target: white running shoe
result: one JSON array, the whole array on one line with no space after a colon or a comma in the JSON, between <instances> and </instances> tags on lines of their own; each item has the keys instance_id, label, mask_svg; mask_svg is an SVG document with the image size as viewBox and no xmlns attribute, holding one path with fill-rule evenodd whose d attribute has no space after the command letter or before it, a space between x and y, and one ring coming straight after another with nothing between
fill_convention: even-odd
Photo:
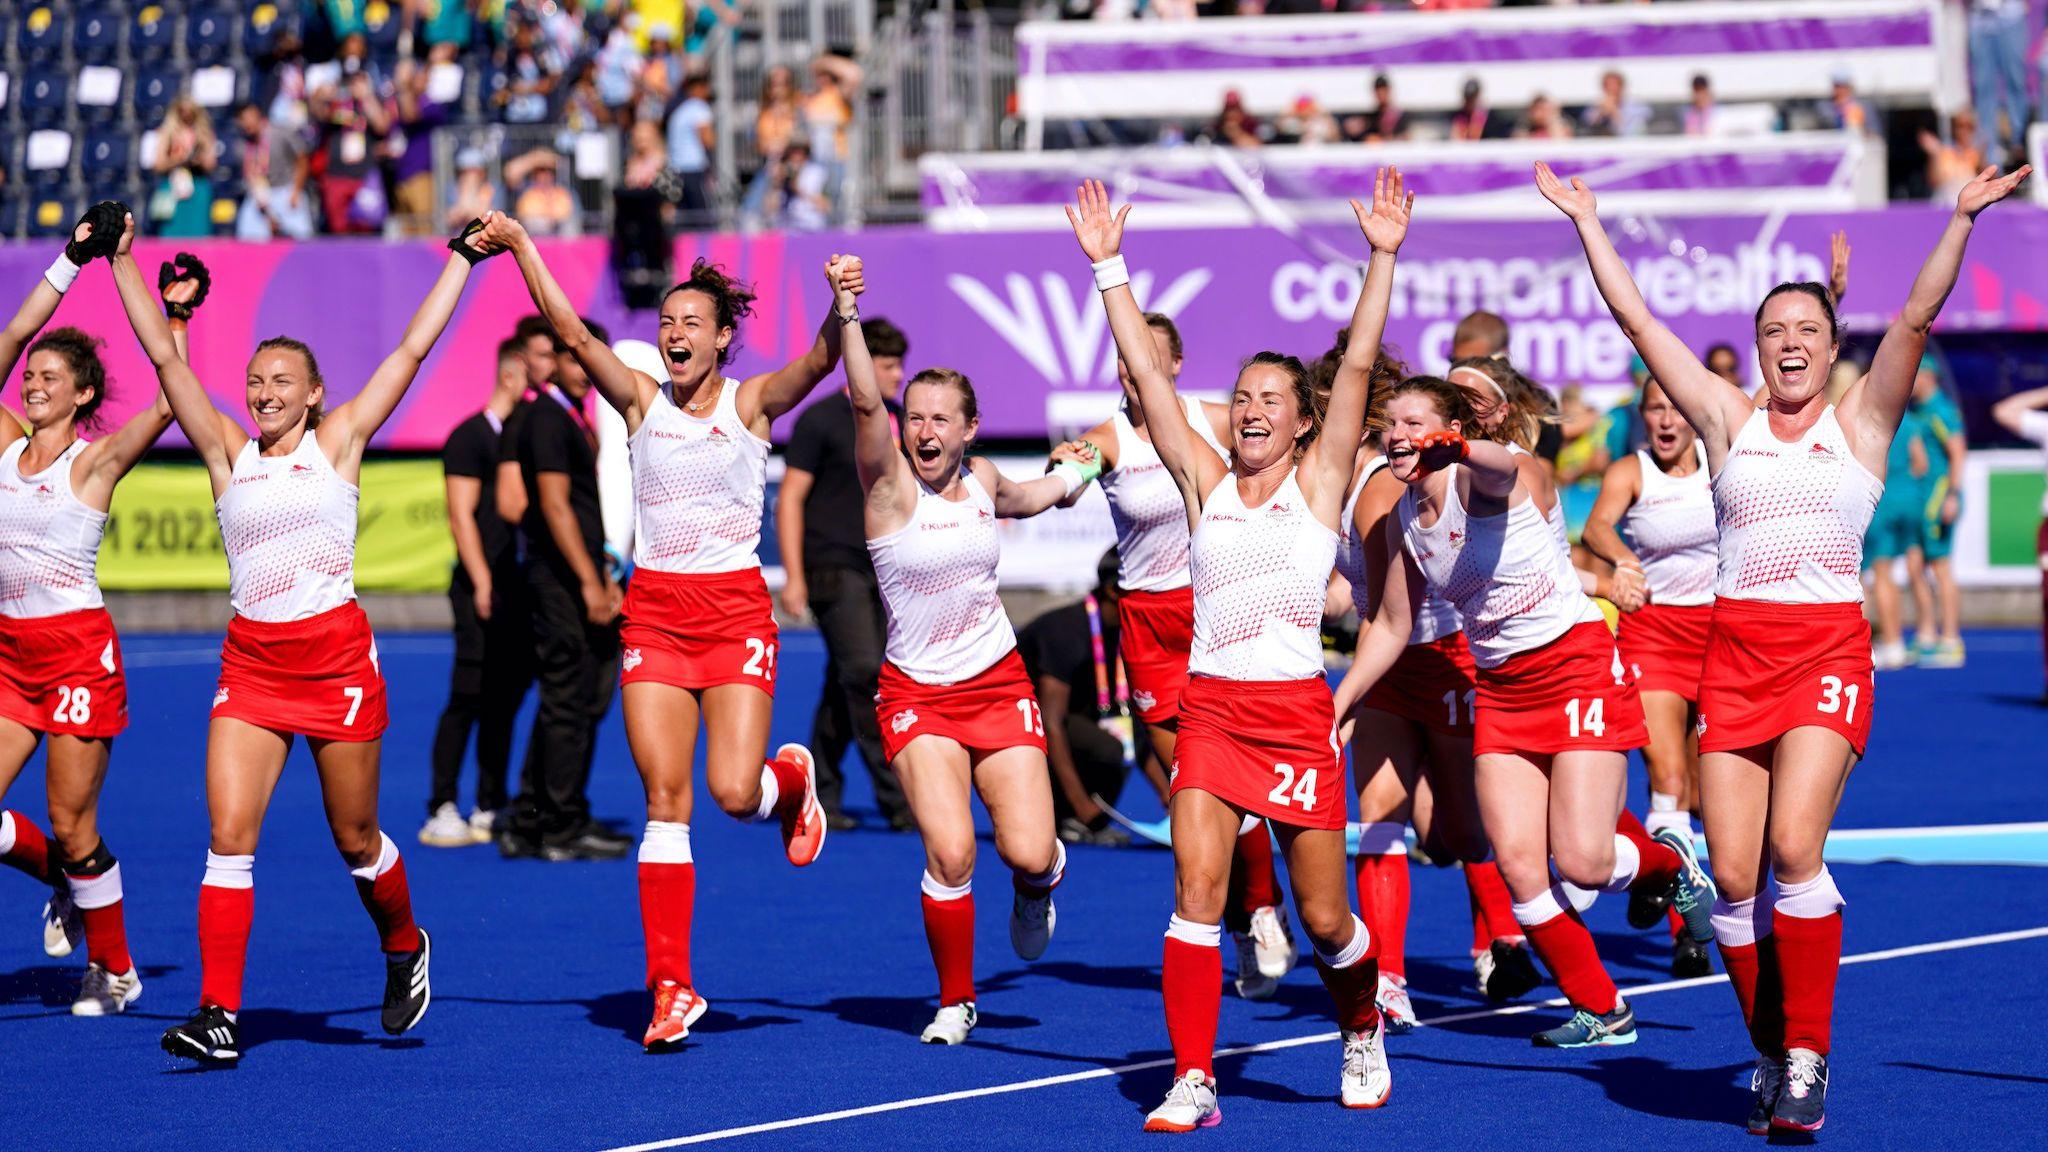
<instances>
[{"instance_id":1,"label":"white running shoe","mask_svg":"<svg viewBox=\"0 0 2048 1152\"><path fill-rule=\"evenodd\" d=\"M138 971L133 969L122 975L112 975L102 966L96 963L88 965L83 978L80 991L71 1008L72 1015L82 1017L100 1017L118 1014L140 997L142 987Z\"/></svg>"},{"instance_id":2,"label":"white running shoe","mask_svg":"<svg viewBox=\"0 0 2048 1152\"><path fill-rule=\"evenodd\" d=\"M82 915L73 902L68 890L54 890L43 911L43 945L47 956L61 958L70 955L84 939L84 929Z\"/></svg>"},{"instance_id":3,"label":"white running shoe","mask_svg":"<svg viewBox=\"0 0 2048 1152\"><path fill-rule=\"evenodd\" d=\"M1048 891L1041 896L1033 897L1015 891L1009 928L1012 945L1017 956L1028 961L1036 960L1043 955L1055 930L1056 914L1052 893Z\"/></svg>"},{"instance_id":4,"label":"white running shoe","mask_svg":"<svg viewBox=\"0 0 2048 1152\"><path fill-rule=\"evenodd\" d=\"M1484 996L1489 994L1489 982L1496 966L1496 961L1490 949L1476 952L1472 958L1476 989Z\"/></svg>"},{"instance_id":5,"label":"white running shoe","mask_svg":"<svg viewBox=\"0 0 2048 1152\"><path fill-rule=\"evenodd\" d=\"M453 802L443 802L419 830L418 838L420 843L427 846L447 848L468 846L477 843L471 826Z\"/></svg>"},{"instance_id":6,"label":"white running shoe","mask_svg":"<svg viewBox=\"0 0 2048 1152\"><path fill-rule=\"evenodd\" d=\"M1413 1030L1418 1024L1418 1019L1404 982L1386 973L1380 973L1378 980L1376 1002L1384 1021L1386 1031L1396 1034L1405 1034Z\"/></svg>"},{"instance_id":7,"label":"white running shoe","mask_svg":"<svg viewBox=\"0 0 2048 1152\"><path fill-rule=\"evenodd\" d=\"M479 808L470 815L467 822L473 843L484 844L493 842L501 824L504 813L500 810L492 810Z\"/></svg>"},{"instance_id":8,"label":"white running shoe","mask_svg":"<svg viewBox=\"0 0 2048 1152\"><path fill-rule=\"evenodd\" d=\"M977 1009L972 1001L944 1006L939 1009L933 1020L923 1031L920 1038L922 1043L952 1046L963 1043L978 1021Z\"/></svg>"},{"instance_id":9,"label":"white running shoe","mask_svg":"<svg viewBox=\"0 0 2048 1152\"><path fill-rule=\"evenodd\" d=\"M1897 670L1911 666L1916 662L1916 655L1903 642L1889 643L1880 642L1873 647L1873 664L1876 670L1884 671Z\"/></svg>"},{"instance_id":10,"label":"white running shoe","mask_svg":"<svg viewBox=\"0 0 2048 1152\"><path fill-rule=\"evenodd\" d=\"M1190 1070L1174 1082L1163 1103L1148 1114L1144 1127L1144 1131L1184 1133L1203 1127L1212 1127L1220 1123L1222 1119L1214 1081L1198 1070Z\"/></svg>"},{"instance_id":11,"label":"white running shoe","mask_svg":"<svg viewBox=\"0 0 2048 1152\"><path fill-rule=\"evenodd\" d=\"M1234 987L1240 997L1249 1001L1265 1001L1276 995L1279 981L1261 971L1257 942L1248 934L1232 933L1238 949L1237 973L1234 979Z\"/></svg>"},{"instance_id":12,"label":"white running shoe","mask_svg":"<svg viewBox=\"0 0 2048 1152\"><path fill-rule=\"evenodd\" d=\"M1257 946L1258 968L1265 975L1275 980L1281 979L1293 968L1299 957L1288 921L1280 909L1272 906L1256 908L1250 915L1250 935Z\"/></svg>"},{"instance_id":13,"label":"white running shoe","mask_svg":"<svg viewBox=\"0 0 2048 1152\"><path fill-rule=\"evenodd\" d=\"M1369 1032L1344 1032L1340 1087L1340 1100L1344 1107L1357 1109L1377 1108L1386 1103L1391 1091L1391 1075L1384 1048L1384 1018Z\"/></svg>"}]
</instances>

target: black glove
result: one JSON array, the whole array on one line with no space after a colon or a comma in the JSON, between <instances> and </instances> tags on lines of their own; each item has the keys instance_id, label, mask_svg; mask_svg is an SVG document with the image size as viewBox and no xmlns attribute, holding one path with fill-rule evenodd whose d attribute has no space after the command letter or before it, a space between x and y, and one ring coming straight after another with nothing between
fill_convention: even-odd
<instances>
[{"instance_id":1,"label":"black glove","mask_svg":"<svg viewBox=\"0 0 2048 1152\"><path fill-rule=\"evenodd\" d=\"M76 226L73 230L74 238L67 242L64 250L66 258L81 268L95 258L112 255L116 250L125 227L125 219L129 212L127 205L112 201L102 201L87 209L78 222L91 225L91 235L82 241L75 238Z\"/></svg>"},{"instance_id":2,"label":"black glove","mask_svg":"<svg viewBox=\"0 0 2048 1152\"><path fill-rule=\"evenodd\" d=\"M472 218L447 245L450 250L462 256L473 266L479 263L495 253L480 252L468 243L471 238L482 231L485 225L481 218Z\"/></svg>"},{"instance_id":3,"label":"black glove","mask_svg":"<svg viewBox=\"0 0 2048 1152\"><path fill-rule=\"evenodd\" d=\"M210 289L210 272L198 258L190 253L179 252L174 261L164 262L160 267L158 285L160 296L176 283L189 280L196 282L197 288L193 298L186 303L165 302L166 315L174 319L189 321L195 309L204 302Z\"/></svg>"}]
</instances>

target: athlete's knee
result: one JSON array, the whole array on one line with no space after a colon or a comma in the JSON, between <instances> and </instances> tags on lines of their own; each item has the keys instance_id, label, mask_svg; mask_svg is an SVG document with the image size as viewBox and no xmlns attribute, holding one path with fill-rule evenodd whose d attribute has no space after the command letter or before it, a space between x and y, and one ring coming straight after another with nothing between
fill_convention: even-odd
<instances>
[{"instance_id":1,"label":"athlete's knee","mask_svg":"<svg viewBox=\"0 0 2048 1152\"><path fill-rule=\"evenodd\" d=\"M259 837L260 825L258 821L229 820L215 822L210 834L209 851L222 856L246 856L255 854Z\"/></svg>"},{"instance_id":2,"label":"athlete's knee","mask_svg":"<svg viewBox=\"0 0 2048 1152\"><path fill-rule=\"evenodd\" d=\"M1817 836L1805 829L1782 829L1773 827L1770 834L1770 856L1774 875L1782 882L1789 877L1795 882L1809 879L1821 870L1825 831Z\"/></svg>"},{"instance_id":3,"label":"athlete's knee","mask_svg":"<svg viewBox=\"0 0 2048 1152\"><path fill-rule=\"evenodd\" d=\"M1353 916L1348 901L1334 899L1302 903L1296 908L1304 931L1318 949L1326 953L1336 953L1348 942L1353 922Z\"/></svg>"},{"instance_id":4,"label":"athlete's knee","mask_svg":"<svg viewBox=\"0 0 2048 1152\"><path fill-rule=\"evenodd\" d=\"M80 859L93 850L98 840L97 828L89 807L75 807L54 803L49 806L51 837L61 845L67 859Z\"/></svg>"},{"instance_id":5,"label":"athlete's knee","mask_svg":"<svg viewBox=\"0 0 2048 1152\"><path fill-rule=\"evenodd\" d=\"M995 846L999 856L1013 872L1028 875L1041 875L1051 872L1059 854L1057 839L1043 834L1033 836L999 829L995 837Z\"/></svg>"},{"instance_id":6,"label":"athlete's knee","mask_svg":"<svg viewBox=\"0 0 2048 1152\"><path fill-rule=\"evenodd\" d=\"M374 818L334 822L330 828L334 845L341 856L353 867L360 867L375 860L381 851L381 839Z\"/></svg>"},{"instance_id":7,"label":"athlete's knee","mask_svg":"<svg viewBox=\"0 0 2048 1152\"><path fill-rule=\"evenodd\" d=\"M957 887L967 884L973 876L975 857L973 841L969 838L963 842L928 842L926 871L934 878L948 887Z\"/></svg>"},{"instance_id":8,"label":"athlete's knee","mask_svg":"<svg viewBox=\"0 0 2048 1152\"><path fill-rule=\"evenodd\" d=\"M1223 915L1228 894L1228 871L1204 869L1183 870L1176 876L1176 914L1188 920L1209 924L1219 923Z\"/></svg>"},{"instance_id":9,"label":"athlete's knee","mask_svg":"<svg viewBox=\"0 0 2048 1152\"><path fill-rule=\"evenodd\" d=\"M691 793L688 779L674 780L659 778L648 778L645 783L648 817L651 821L688 823Z\"/></svg>"},{"instance_id":10,"label":"athlete's knee","mask_svg":"<svg viewBox=\"0 0 2048 1152\"><path fill-rule=\"evenodd\" d=\"M1573 884L1590 889L1597 889L1608 884L1613 877L1615 858L1613 842L1611 837L1588 843L1561 842L1553 847L1553 861L1560 877Z\"/></svg>"},{"instance_id":11,"label":"athlete's knee","mask_svg":"<svg viewBox=\"0 0 2048 1152\"><path fill-rule=\"evenodd\" d=\"M708 774L707 782L714 801L724 813L736 818L749 819L754 817L761 805L760 783L758 776L750 778L745 773L726 773L713 771Z\"/></svg>"}]
</instances>

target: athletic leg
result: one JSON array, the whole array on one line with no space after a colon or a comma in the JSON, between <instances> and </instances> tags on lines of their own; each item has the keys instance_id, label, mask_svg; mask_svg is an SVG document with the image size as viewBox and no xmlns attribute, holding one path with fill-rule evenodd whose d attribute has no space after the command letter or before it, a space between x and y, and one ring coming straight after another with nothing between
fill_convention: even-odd
<instances>
[{"instance_id":1,"label":"athletic leg","mask_svg":"<svg viewBox=\"0 0 2048 1152\"><path fill-rule=\"evenodd\" d=\"M972 880L976 850L970 795L972 771L968 751L950 739L922 735L900 751L894 764L922 840L926 856L921 899L927 940L938 977L940 1009L974 1005L974 908ZM950 1018L935 1019L925 1038L930 1042L958 1043L972 1026L972 1011L959 1010Z\"/></svg>"},{"instance_id":2,"label":"athletic leg","mask_svg":"<svg viewBox=\"0 0 2048 1152\"><path fill-rule=\"evenodd\" d=\"M693 762L699 716L696 696L683 689L646 680L625 685L622 692L628 742L646 794L647 816L636 867L646 960L646 987L655 994L654 1014L642 1042L649 1048L682 1040L706 1006L695 993L690 960L690 942L693 929L695 874L689 833L693 810Z\"/></svg>"}]
</instances>

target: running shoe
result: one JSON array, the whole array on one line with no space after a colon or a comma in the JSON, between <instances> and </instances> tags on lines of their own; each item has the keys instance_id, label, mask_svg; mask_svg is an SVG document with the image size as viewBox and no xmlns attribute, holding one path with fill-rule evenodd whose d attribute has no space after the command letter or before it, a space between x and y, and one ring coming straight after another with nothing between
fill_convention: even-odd
<instances>
[{"instance_id":1,"label":"running shoe","mask_svg":"<svg viewBox=\"0 0 2048 1152\"><path fill-rule=\"evenodd\" d=\"M1915 657L1912 651L1903 642L1879 643L1873 647L1873 664L1876 670L1883 671L1899 670L1915 664Z\"/></svg>"},{"instance_id":2,"label":"running shoe","mask_svg":"<svg viewBox=\"0 0 2048 1152\"><path fill-rule=\"evenodd\" d=\"M1340 1086L1340 1100L1345 1108L1364 1109L1377 1108L1385 1104L1391 1092L1391 1075L1383 1043L1385 1018L1383 1014L1370 1031L1342 1033L1343 1047Z\"/></svg>"},{"instance_id":3,"label":"running shoe","mask_svg":"<svg viewBox=\"0 0 2048 1152\"><path fill-rule=\"evenodd\" d=\"M979 1020L977 1010L973 1001L941 1006L930 1024L925 1027L920 1038L922 1043L952 1046L963 1043Z\"/></svg>"},{"instance_id":4,"label":"running shoe","mask_svg":"<svg viewBox=\"0 0 2048 1152\"><path fill-rule=\"evenodd\" d=\"M1670 971L1673 977L1679 979L1688 979L1708 976L1713 972L1707 945L1691 939L1690 934L1681 934L1673 940L1673 952Z\"/></svg>"},{"instance_id":5,"label":"running shoe","mask_svg":"<svg viewBox=\"0 0 2048 1152\"><path fill-rule=\"evenodd\" d=\"M1772 1124L1772 1118L1783 1083L1784 1070L1781 1062L1764 1057L1758 1057L1753 1068L1751 1087L1754 1097L1753 1106L1746 1122L1746 1129L1750 1135L1768 1135Z\"/></svg>"},{"instance_id":6,"label":"running shoe","mask_svg":"<svg viewBox=\"0 0 2048 1152\"><path fill-rule=\"evenodd\" d=\"M1035 960L1043 955L1054 933L1056 924L1056 912L1051 891L1046 891L1034 896L1013 889L1013 904L1009 927L1010 939L1017 956L1028 961Z\"/></svg>"},{"instance_id":7,"label":"running shoe","mask_svg":"<svg viewBox=\"0 0 2048 1152\"><path fill-rule=\"evenodd\" d=\"M1280 909L1272 906L1264 906L1254 910L1249 917L1249 933L1257 947L1259 971L1276 981L1284 977L1298 961L1298 952L1288 919Z\"/></svg>"},{"instance_id":8,"label":"running shoe","mask_svg":"<svg viewBox=\"0 0 2048 1152\"><path fill-rule=\"evenodd\" d=\"M1666 917L1676 886L1675 881L1673 885L1654 889L1647 887L1633 888L1628 892L1627 919L1631 927L1640 930L1650 929Z\"/></svg>"},{"instance_id":9,"label":"running shoe","mask_svg":"<svg viewBox=\"0 0 2048 1152\"><path fill-rule=\"evenodd\" d=\"M1652 838L1675 852L1681 861L1670 904L1684 922L1686 934L1703 946L1714 938L1710 912L1719 893L1711 877L1700 863L1689 832L1667 827L1656 832Z\"/></svg>"},{"instance_id":10,"label":"running shoe","mask_svg":"<svg viewBox=\"0 0 2048 1152\"><path fill-rule=\"evenodd\" d=\"M122 975L112 975L100 964L90 963L85 971L80 991L71 1008L72 1015L82 1017L100 1017L118 1014L140 997L142 986L138 972L133 969Z\"/></svg>"},{"instance_id":11,"label":"running shoe","mask_svg":"<svg viewBox=\"0 0 2048 1152\"><path fill-rule=\"evenodd\" d=\"M214 1064L234 1063L241 1056L238 1024L224 1009L209 1005L200 1007L186 1023L165 1030L159 1042L164 1051L178 1057Z\"/></svg>"},{"instance_id":12,"label":"running shoe","mask_svg":"<svg viewBox=\"0 0 2048 1152\"><path fill-rule=\"evenodd\" d=\"M1231 933L1237 945L1238 960L1234 986L1240 998L1250 1001L1270 1000L1277 992L1279 982L1260 970L1258 945L1248 933Z\"/></svg>"},{"instance_id":13,"label":"running shoe","mask_svg":"<svg viewBox=\"0 0 2048 1152\"><path fill-rule=\"evenodd\" d=\"M1190 1070L1174 1082L1163 1103L1148 1114L1144 1127L1144 1131L1182 1133L1217 1125L1222 1119L1214 1081L1198 1070Z\"/></svg>"},{"instance_id":14,"label":"running shoe","mask_svg":"<svg viewBox=\"0 0 2048 1152\"><path fill-rule=\"evenodd\" d=\"M492 843L496 839L497 830L506 823L509 816L508 810L497 810L478 808L467 819L473 843L480 844Z\"/></svg>"},{"instance_id":15,"label":"running shoe","mask_svg":"<svg viewBox=\"0 0 2048 1152\"><path fill-rule=\"evenodd\" d=\"M418 1023L432 1001L429 973L431 948L430 938L425 929L419 929L420 946L412 952L387 957L387 978L381 1018L382 1029L389 1035L402 1035Z\"/></svg>"},{"instance_id":16,"label":"running shoe","mask_svg":"<svg viewBox=\"0 0 2048 1152\"><path fill-rule=\"evenodd\" d=\"M1793 1048L1788 1050L1782 1073L1782 1085L1774 1100L1769 1127L1774 1131L1817 1132L1824 1126L1828 1081L1827 1058L1809 1049Z\"/></svg>"},{"instance_id":17,"label":"running shoe","mask_svg":"<svg viewBox=\"0 0 2048 1152\"><path fill-rule=\"evenodd\" d=\"M815 761L810 751L801 744L789 743L777 748L774 759L791 760L803 766L805 781L802 804L787 806L781 821L781 832L787 856L791 864L801 867L811 864L820 854L828 829L823 809L817 795Z\"/></svg>"},{"instance_id":18,"label":"running shoe","mask_svg":"<svg viewBox=\"0 0 2048 1152\"><path fill-rule=\"evenodd\" d=\"M594 861L621 859L633 849L633 841L593 820L586 820L583 824L543 837L539 846L539 855L549 862ZM502 838L500 842L502 853L504 842Z\"/></svg>"},{"instance_id":19,"label":"running shoe","mask_svg":"<svg viewBox=\"0 0 2048 1152\"><path fill-rule=\"evenodd\" d=\"M1567 1023L1532 1036L1532 1044L1537 1047L1572 1049L1593 1046L1618 1046L1635 1043L1637 1036L1633 1011L1626 1002L1617 997L1615 1008L1604 1016L1579 1009Z\"/></svg>"},{"instance_id":20,"label":"running shoe","mask_svg":"<svg viewBox=\"0 0 2048 1152\"><path fill-rule=\"evenodd\" d=\"M451 802L445 802L438 807L418 832L419 842L426 846L446 848L471 846L477 842L471 823L463 817L457 805Z\"/></svg>"},{"instance_id":21,"label":"running shoe","mask_svg":"<svg viewBox=\"0 0 2048 1152\"><path fill-rule=\"evenodd\" d=\"M1491 948L1484 951L1477 952L1472 955L1472 965L1474 974L1475 988L1484 996L1488 996L1490 982L1496 963Z\"/></svg>"},{"instance_id":22,"label":"running shoe","mask_svg":"<svg viewBox=\"0 0 2048 1152\"><path fill-rule=\"evenodd\" d=\"M678 1043L687 1037L689 1028L708 1010L708 1004L690 988L679 984L664 982L655 988L653 1015L643 1038L643 1047L652 1052Z\"/></svg>"},{"instance_id":23,"label":"running shoe","mask_svg":"<svg viewBox=\"0 0 2048 1152\"><path fill-rule=\"evenodd\" d=\"M1394 1034L1407 1034L1417 1026L1418 1020L1404 981L1383 972L1379 975L1376 1002L1384 1022L1386 1032Z\"/></svg>"},{"instance_id":24,"label":"running shoe","mask_svg":"<svg viewBox=\"0 0 2048 1152\"><path fill-rule=\"evenodd\" d=\"M1485 984L1484 991L1489 1001L1498 1004L1514 1000L1543 985L1543 978L1536 965L1525 942L1515 942L1496 939L1491 946L1490 953L1492 964L1490 975Z\"/></svg>"},{"instance_id":25,"label":"running shoe","mask_svg":"<svg viewBox=\"0 0 2048 1152\"><path fill-rule=\"evenodd\" d=\"M1919 658L1919 666L1932 669L1954 669L1963 667L1965 663L1965 649L1961 640L1945 640L1930 649L1923 650Z\"/></svg>"},{"instance_id":26,"label":"running shoe","mask_svg":"<svg viewBox=\"0 0 2048 1152\"><path fill-rule=\"evenodd\" d=\"M47 956L61 958L70 955L84 939L83 916L73 902L68 889L54 889L42 912L43 944Z\"/></svg>"}]
</instances>

